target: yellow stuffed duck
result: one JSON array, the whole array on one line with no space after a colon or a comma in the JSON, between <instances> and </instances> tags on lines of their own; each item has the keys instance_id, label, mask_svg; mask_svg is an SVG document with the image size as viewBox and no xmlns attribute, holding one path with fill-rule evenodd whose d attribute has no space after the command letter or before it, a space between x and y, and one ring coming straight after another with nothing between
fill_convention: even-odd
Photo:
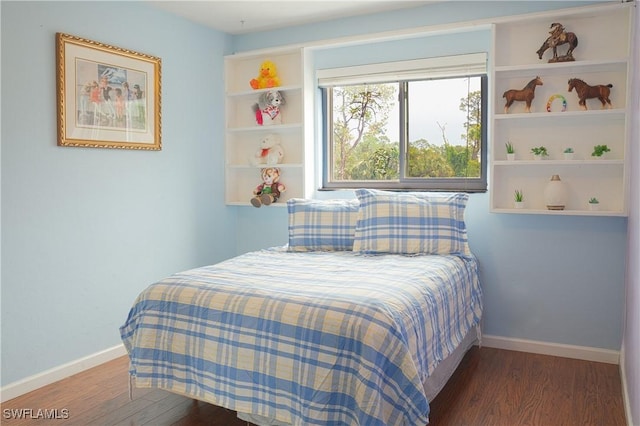
<instances>
[{"instance_id":1,"label":"yellow stuffed duck","mask_svg":"<svg viewBox=\"0 0 640 426\"><path fill-rule=\"evenodd\" d=\"M277 69L275 64L271 61L267 60L262 63L261 66L260 71L258 76L250 81L250 84L253 89L258 89L271 88L280 86L280 80L277 74Z\"/></svg>"}]
</instances>

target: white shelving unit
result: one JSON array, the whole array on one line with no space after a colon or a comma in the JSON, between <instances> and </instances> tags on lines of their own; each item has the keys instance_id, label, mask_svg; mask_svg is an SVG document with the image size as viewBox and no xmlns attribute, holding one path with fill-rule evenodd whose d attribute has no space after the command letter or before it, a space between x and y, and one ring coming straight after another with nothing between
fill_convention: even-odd
<instances>
[{"instance_id":1,"label":"white shelving unit","mask_svg":"<svg viewBox=\"0 0 640 426\"><path fill-rule=\"evenodd\" d=\"M309 113L305 107L304 84L304 51L300 48L273 50L225 56L226 111L225 146L225 202L229 205L242 205L251 206L250 202L255 187L261 183L260 171L265 165L253 165L252 160L260 147L260 142L267 134L279 134L284 152L284 161L276 166L281 170L280 181L286 186L286 190L277 202L270 206L286 207L286 200L295 197L305 197L309 183L306 174L305 159L308 158L305 134L305 113ZM286 104L281 108L282 124L266 126L256 124L252 106L257 103L260 94L269 90L277 90L284 94ZM278 76L282 85L272 89L251 89L249 81L257 76L261 65L266 60L271 60L276 64Z\"/></svg>"},{"instance_id":2,"label":"white shelving unit","mask_svg":"<svg viewBox=\"0 0 640 426\"><path fill-rule=\"evenodd\" d=\"M547 12L500 23L494 25L492 107L490 113L491 156L490 165L491 211L498 213L582 215L626 216L629 173L628 145L630 124L628 97L633 75L629 61L633 20L632 3L598 6L565 11ZM578 45L573 53L574 62L547 63L553 52L548 49L540 61L536 52L548 35L549 28L552 22L558 22L578 36ZM590 84L613 84L611 91L612 109L602 109L598 99L587 100L587 112L580 109L576 92L568 92L569 78L579 78ZM520 89L537 76L541 77L544 83L536 88L530 114L525 112L525 102L515 102L505 114L503 94L508 89ZM556 174L560 176L569 192L565 210L547 210L544 201L544 189L551 177ZM594 159L591 155L594 145L606 144L611 150L604 159ZM542 145L548 149L550 155L544 160L534 160L530 149ZM525 209L514 209L514 191L523 190L525 202ZM517 158L513 161L507 161L505 145L508 141L514 145ZM562 95L567 101L566 111L562 111L561 99L556 98L551 104L551 112L547 112L547 102L556 94ZM600 202L600 211L590 211L587 203L590 197L596 197ZM575 152L573 160L564 160L563 151L570 146ZM557 47L559 55L566 53L567 45Z\"/></svg>"}]
</instances>

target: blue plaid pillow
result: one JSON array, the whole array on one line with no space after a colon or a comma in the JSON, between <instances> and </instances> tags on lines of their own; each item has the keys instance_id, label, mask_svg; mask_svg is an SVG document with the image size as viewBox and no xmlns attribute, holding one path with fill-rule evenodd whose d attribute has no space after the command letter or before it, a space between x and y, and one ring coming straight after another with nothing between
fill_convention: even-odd
<instances>
[{"instance_id":1,"label":"blue plaid pillow","mask_svg":"<svg viewBox=\"0 0 640 426\"><path fill-rule=\"evenodd\" d=\"M341 251L352 250L353 246L359 204L358 200L313 200L292 198L287 201L288 214L289 251Z\"/></svg>"},{"instance_id":2,"label":"blue plaid pillow","mask_svg":"<svg viewBox=\"0 0 640 426\"><path fill-rule=\"evenodd\" d=\"M463 193L446 193L392 192L364 189L360 189L355 192L360 204L360 211L356 229L353 251L369 254L393 253L398 254L455 254L470 256L464 214L468 195Z\"/></svg>"}]
</instances>

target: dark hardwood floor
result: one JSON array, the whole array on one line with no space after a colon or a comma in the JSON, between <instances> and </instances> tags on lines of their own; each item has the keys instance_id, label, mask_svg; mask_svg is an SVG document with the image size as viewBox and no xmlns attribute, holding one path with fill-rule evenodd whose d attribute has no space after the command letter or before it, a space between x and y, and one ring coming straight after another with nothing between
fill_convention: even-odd
<instances>
[{"instance_id":1,"label":"dark hardwood floor","mask_svg":"<svg viewBox=\"0 0 640 426\"><path fill-rule=\"evenodd\" d=\"M465 357L454 375L431 405L430 425L442 426L485 425L497 426L534 425L555 426L588 425L611 426L626 425L618 365L607 364L487 348L473 347ZM2 404L1 425L83 425L178 425L247 426L232 411L159 390L134 389L133 400L128 399L128 358L122 357L115 360L37 390ZM51 420L30 418L46 413L37 410L48 410L48 414L60 417ZM20 413L31 417L26 419L11 418Z\"/></svg>"}]
</instances>

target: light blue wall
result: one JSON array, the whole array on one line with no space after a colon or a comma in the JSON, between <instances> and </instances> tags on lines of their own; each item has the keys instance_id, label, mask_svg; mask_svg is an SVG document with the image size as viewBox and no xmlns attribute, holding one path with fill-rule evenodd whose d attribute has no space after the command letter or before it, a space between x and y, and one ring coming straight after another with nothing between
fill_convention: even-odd
<instances>
[{"instance_id":1,"label":"light blue wall","mask_svg":"<svg viewBox=\"0 0 640 426\"><path fill-rule=\"evenodd\" d=\"M486 52L491 42L491 33L488 27L467 32L455 34L445 34L410 38L406 39L354 45L343 47L318 50L314 55L314 61L317 69L363 65L370 64L373 58L379 63L417 59L428 57L448 56L482 52Z\"/></svg>"},{"instance_id":2,"label":"light blue wall","mask_svg":"<svg viewBox=\"0 0 640 426\"><path fill-rule=\"evenodd\" d=\"M574 217L488 214L488 195L472 195L466 216L471 247L480 260L481 278L485 294L484 334L616 350L620 349L622 330L622 313L624 306L624 280L626 241L626 218Z\"/></svg>"},{"instance_id":3,"label":"light blue wall","mask_svg":"<svg viewBox=\"0 0 640 426\"><path fill-rule=\"evenodd\" d=\"M139 2L9 2L1 1L2 46L2 158L2 283L2 386L120 344L118 329L138 293L152 282L174 272L228 258L235 254L235 214L223 201L223 58L230 44L229 36L186 21ZM156 56L162 58L162 152L152 152L56 147L55 36L58 31Z\"/></svg>"},{"instance_id":4,"label":"light blue wall","mask_svg":"<svg viewBox=\"0 0 640 426\"><path fill-rule=\"evenodd\" d=\"M475 20L493 17L514 15L597 3L599 1L543 1L443 1L421 7L342 19L336 19L329 22L308 24L278 30L235 36L233 40L233 51L237 52L296 43L305 43L370 33L378 33L459 22L470 22Z\"/></svg>"},{"instance_id":5,"label":"light blue wall","mask_svg":"<svg viewBox=\"0 0 640 426\"><path fill-rule=\"evenodd\" d=\"M626 218L578 217L490 214L488 194L471 194L466 216L471 247L480 259L482 281L485 291L484 333L491 335L618 350L621 344L625 280L625 263L627 223ZM325 23L234 37L234 51L316 41L368 32L378 32L537 11L586 5L594 2L537 2L444 2L415 9L364 17L337 20ZM413 40L390 43L388 47L360 45L355 47L320 50L313 56L317 68L362 63L363 58L371 62L426 56L436 56L491 49L491 40L487 33L475 31L456 35L436 36L432 41L420 43ZM242 252L286 242L286 209L268 211L247 208L238 210L238 251ZM257 225L266 221L275 225L270 229ZM331 193L324 192L319 195L326 199Z\"/></svg>"}]
</instances>

